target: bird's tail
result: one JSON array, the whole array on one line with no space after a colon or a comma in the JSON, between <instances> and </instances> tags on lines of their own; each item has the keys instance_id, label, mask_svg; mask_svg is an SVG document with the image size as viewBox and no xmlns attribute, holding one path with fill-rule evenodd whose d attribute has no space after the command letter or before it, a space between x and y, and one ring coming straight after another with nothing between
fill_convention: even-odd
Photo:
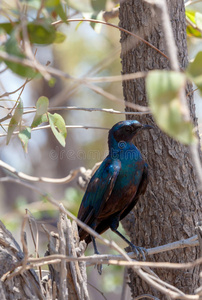
<instances>
[{"instance_id":1,"label":"bird's tail","mask_svg":"<svg viewBox=\"0 0 202 300\"><path fill-rule=\"evenodd\" d=\"M90 236L86 231L79 227L78 226L79 238L80 236L80 241L85 240L85 241L87 245L92 241Z\"/></svg>"}]
</instances>

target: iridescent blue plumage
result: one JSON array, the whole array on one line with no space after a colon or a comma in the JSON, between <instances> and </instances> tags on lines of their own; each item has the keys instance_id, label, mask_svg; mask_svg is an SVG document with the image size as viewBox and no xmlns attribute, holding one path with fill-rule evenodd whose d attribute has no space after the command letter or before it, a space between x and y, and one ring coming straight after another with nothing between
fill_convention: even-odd
<instances>
[{"instance_id":1,"label":"iridescent blue plumage","mask_svg":"<svg viewBox=\"0 0 202 300\"><path fill-rule=\"evenodd\" d=\"M140 152L133 143L133 139L138 132L143 129L149 129L153 127L146 125L141 125L137 120L128 121L130 120L116 123L109 132L108 144L109 146L109 154L102 163L91 179L88 185L78 213L78 218L100 234L110 228L125 240L133 248L137 248L119 233L117 229L120 221L130 212L137 202L139 196L145 192L148 180L148 167L142 157ZM85 240L87 244L91 241L92 237L85 231L80 228L79 231L80 239ZM95 242L93 238L93 242L96 252Z\"/></svg>"}]
</instances>

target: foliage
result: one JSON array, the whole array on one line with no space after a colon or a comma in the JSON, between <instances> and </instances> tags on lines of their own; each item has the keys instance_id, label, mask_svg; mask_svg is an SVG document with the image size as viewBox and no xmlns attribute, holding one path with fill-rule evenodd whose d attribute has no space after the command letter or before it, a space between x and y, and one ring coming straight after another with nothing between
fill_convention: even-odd
<instances>
[{"instance_id":1,"label":"foliage","mask_svg":"<svg viewBox=\"0 0 202 300\"><path fill-rule=\"evenodd\" d=\"M187 34L189 37L202 38L202 14L198 12L193 10L187 9L186 12L186 17L188 22L187 27Z\"/></svg>"},{"instance_id":2,"label":"foliage","mask_svg":"<svg viewBox=\"0 0 202 300\"><path fill-rule=\"evenodd\" d=\"M49 66L39 62L40 58L37 53L36 49L46 49L47 46L51 47L56 51L65 44L66 47L72 47L72 53L76 56L82 56L82 62L84 66L86 58L80 47L81 43L77 41L75 49L72 45L67 33L63 29L63 27L55 26L53 22L60 21L69 26L68 19L72 18L76 12L83 18L89 17L96 20L100 19L100 13L108 8L116 7L116 3L108 0L86 0L82 1L66 0L48 0L44 1L38 0L26 0L20 1L18 7L13 6L11 10L3 1L0 8L5 16L3 23L0 23L0 36L1 40L0 53L1 65L5 64L13 73L23 78L30 80L38 85L38 80L45 79L49 84L54 86L56 78L50 71ZM148 72L146 80L146 85L150 108L157 124L160 128L173 138L187 145L195 142L196 138L193 132L193 126L191 122L186 120L183 109L183 104L181 101L181 92L184 88L188 79L192 81L202 93L202 52L199 52L184 72L159 71L156 70ZM44 126L49 126L55 138L62 147L65 147L67 134L66 125L66 118L57 113L50 113L49 97L42 96L35 101L34 112L34 117L24 121L26 116L22 96L17 100L10 112L6 143L9 144L13 135L17 134L17 136L20 141L25 152L28 153L28 145L32 136L33 131ZM196 10L187 8L186 12L187 24L187 34L189 39L202 39L202 14ZM67 202L68 208L76 214L81 197L81 193L74 188L70 188L65 193L65 199L61 199ZM45 203L44 207L32 206L27 203L21 205L20 214L29 205L36 219L42 218L46 212L49 217L53 215L55 217L56 212ZM104 286L108 282L107 291L116 284L116 281L120 284L120 274L113 276L109 273L105 279ZM103 107L115 108L115 105L111 106L108 101L100 103L99 95L93 98L93 104ZM100 53L103 51L99 44L91 43L91 49L87 50L92 60L93 58L94 47L99 48ZM89 106L88 93L79 93L80 100L84 102L84 106ZM71 65L72 61L76 60L72 57L62 57L62 63ZM77 29L83 22L78 22L74 34L77 35ZM80 77L81 71L80 64L78 64L77 69ZM99 120L102 126L106 127L100 116ZM102 83L102 86L107 90L109 85ZM89 36L93 27L93 22L89 28ZM103 75L108 74L108 70L104 70ZM97 145L97 139L93 142ZM110 125L113 122L110 118ZM92 158L88 160L92 163ZM99 63L99 59L95 58Z\"/></svg>"},{"instance_id":3,"label":"foliage","mask_svg":"<svg viewBox=\"0 0 202 300\"><path fill-rule=\"evenodd\" d=\"M21 121L23 113L23 104L21 100L20 100L10 121L8 129L7 138L7 144L8 144L12 135L14 131L17 126Z\"/></svg>"},{"instance_id":4,"label":"foliage","mask_svg":"<svg viewBox=\"0 0 202 300\"><path fill-rule=\"evenodd\" d=\"M149 103L152 112L156 122L159 127L170 136L184 144L191 144L196 142L196 138L194 134L194 130L193 126L184 113L184 105L181 100L182 92L185 88L187 81L192 80L197 87L202 93L202 52L199 52L196 56L193 62L190 62L187 69L184 73L165 71L153 71L149 72L146 81L146 85ZM190 10L188 6L186 10L187 26L187 34L189 38L202 38L202 14L195 10Z\"/></svg>"},{"instance_id":5,"label":"foliage","mask_svg":"<svg viewBox=\"0 0 202 300\"><path fill-rule=\"evenodd\" d=\"M23 61L30 58L29 50L26 49L35 45L41 46L64 42L66 37L64 33L60 31L52 23L57 20L61 20L68 24L68 16L71 9L77 9L81 14L89 13L91 18L97 18L100 12L106 9L108 1L104 0L100 1L94 0L81 2L79 1L67 1L65 4L59 0L47 0L42 3L39 0L23 1L17 10L10 11L11 16L7 22L0 23L1 35L5 37L5 41L1 46L1 51L6 53ZM175 95L171 95L170 90L170 81L166 73L162 73L167 80L167 87L164 86L162 91L158 83L158 73L150 71L147 80L147 88L150 106L157 123L161 129L174 138L185 144L192 143L195 139L192 132L192 126L184 118L182 113L183 109L180 100L181 78L180 74L171 75L177 79L175 83ZM57 114L53 114L48 113L48 100L43 97L36 102L36 114L31 126L22 126L18 135L22 143L24 150L27 151L28 142L31 137L31 130L45 122L49 123L53 133L61 145L65 146L66 131L64 119ZM6 65L15 73L26 78L35 79L45 75L42 68L36 68L36 64L33 63L29 64L17 62L4 58L2 58ZM189 37L201 38L202 22L202 13L187 7L186 12L186 17L188 21L187 28L187 33ZM202 91L202 77L201 72L202 68L201 63L201 54L199 53L194 61L189 65L186 73L187 79L193 80L197 87ZM15 129L22 125L23 108L18 105L10 122L8 130L7 143L8 144ZM22 18L21 11L26 4L27 15ZM6 6L2 5L2 10L7 12ZM162 97L165 99L170 99L170 101L161 101ZM45 109L42 114L39 109ZM56 80L52 77L51 81L50 82ZM184 76L184 81L184 85L186 80Z\"/></svg>"},{"instance_id":6,"label":"foliage","mask_svg":"<svg viewBox=\"0 0 202 300\"><path fill-rule=\"evenodd\" d=\"M198 53L193 61L191 62L190 63L187 69L187 74L191 81L192 79L193 81L200 91L202 95L202 71L201 73L202 67L202 51Z\"/></svg>"},{"instance_id":7,"label":"foliage","mask_svg":"<svg viewBox=\"0 0 202 300\"><path fill-rule=\"evenodd\" d=\"M190 144L197 141L193 132L193 127L190 121L188 121L184 115L183 108L183 104L181 101L181 96L186 84L186 77L184 74L171 71L150 71L147 77L146 83L147 91L149 99L149 103L154 117L159 127L172 137L178 140L182 143L186 144ZM158 83L161 82L161 84Z\"/></svg>"}]
</instances>

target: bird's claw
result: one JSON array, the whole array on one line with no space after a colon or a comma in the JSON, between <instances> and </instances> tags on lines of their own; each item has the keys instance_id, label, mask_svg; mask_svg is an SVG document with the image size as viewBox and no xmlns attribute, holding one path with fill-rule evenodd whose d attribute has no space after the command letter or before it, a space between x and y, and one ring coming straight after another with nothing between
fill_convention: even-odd
<instances>
[{"instance_id":1,"label":"bird's claw","mask_svg":"<svg viewBox=\"0 0 202 300\"><path fill-rule=\"evenodd\" d=\"M132 244L133 245L130 245L132 249L132 251L136 254L137 258L138 258L142 257L145 262L146 258L146 257L148 253L146 248L142 247L136 246Z\"/></svg>"},{"instance_id":2,"label":"bird's claw","mask_svg":"<svg viewBox=\"0 0 202 300\"><path fill-rule=\"evenodd\" d=\"M103 267L102 264L96 264L95 267L96 267L99 274L99 275L103 275L102 274ZM98 252L97 248L94 249L94 254L96 255L100 255L99 250Z\"/></svg>"},{"instance_id":3,"label":"bird's claw","mask_svg":"<svg viewBox=\"0 0 202 300\"><path fill-rule=\"evenodd\" d=\"M98 264L96 265L97 269L99 275L103 275L102 274L103 267L102 264Z\"/></svg>"}]
</instances>

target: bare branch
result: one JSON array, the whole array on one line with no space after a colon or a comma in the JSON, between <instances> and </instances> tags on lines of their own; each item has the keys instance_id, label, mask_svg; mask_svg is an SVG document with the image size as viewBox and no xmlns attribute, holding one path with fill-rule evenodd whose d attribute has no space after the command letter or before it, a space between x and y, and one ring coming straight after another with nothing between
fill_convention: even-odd
<instances>
[{"instance_id":1,"label":"bare branch","mask_svg":"<svg viewBox=\"0 0 202 300\"><path fill-rule=\"evenodd\" d=\"M33 79L26 79L25 83L22 83L24 84L15 90L11 92L5 92L4 94L0 95L0 98L2 98L13 94L17 92L23 88L26 84L32 80Z\"/></svg>"},{"instance_id":2,"label":"bare branch","mask_svg":"<svg viewBox=\"0 0 202 300\"><path fill-rule=\"evenodd\" d=\"M0 57L4 59L5 60L12 61L10 62L18 63L22 65L30 67L38 71L43 73L44 69L45 68L45 69L49 74L54 75L58 77L69 79L75 79L72 77L68 74L64 72L48 66L49 67L45 67L41 65L39 64L33 64L33 61L30 60L26 58L23 59L13 55L10 55L5 52L0 50Z\"/></svg>"},{"instance_id":3,"label":"bare branch","mask_svg":"<svg viewBox=\"0 0 202 300\"><path fill-rule=\"evenodd\" d=\"M57 107L50 107L49 106L48 111L56 111L60 110L65 111L65 110L69 111L74 110L90 112L103 112L112 114L116 114L133 115L151 114L150 110L144 112L140 111L136 112L132 112L118 111L113 109L97 108L87 108L72 106L61 106ZM35 113L36 111L36 109L32 109L32 110L25 111L23 114Z\"/></svg>"},{"instance_id":4,"label":"bare branch","mask_svg":"<svg viewBox=\"0 0 202 300\"><path fill-rule=\"evenodd\" d=\"M60 110L65 111L65 110L69 111L74 110L80 111L95 112L103 112L113 114L135 115L137 115L151 114L149 108L143 106L139 106L144 111L132 112L118 111L113 109L89 108L85 108L73 106L62 106L58 107L52 107L48 108L48 111L55 111ZM0 119L0 123L12 118L13 115L9 112L6 116ZM34 109L23 112L23 116L24 115L37 112L35 107ZM20 132L14 132L14 134L18 134ZM38 128L43 129L42 125L41 127L37 127ZM6 133L5 135L1 135L0 133L0 137L2 136L6 136ZM8 109L7 107L3 107L1 108ZM10 93L15 93L17 90L13 92ZM35 129L33 128L32 130L36 130L36 128ZM19 87L18 91L20 89ZM96 129L98 128L96 127L95 127ZM136 109L138 108L137 106ZM88 127L91 128L93 127Z\"/></svg>"},{"instance_id":5,"label":"bare branch","mask_svg":"<svg viewBox=\"0 0 202 300\"><path fill-rule=\"evenodd\" d=\"M60 270L60 278L59 295L60 299L63 300L68 299L67 280L67 273L66 262L63 258L61 261ZM59 251L61 255L65 256L66 252L66 242L64 230L63 225L63 216L64 215L60 214L58 225L58 229L59 235L60 244Z\"/></svg>"},{"instance_id":6,"label":"bare branch","mask_svg":"<svg viewBox=\"0 0 202 300\"><path fill-rule=\"evenodd\" d=\"M109 26L113 27L130 35L136 38L144 43L155 50L163 56L169 60L169 59L163 52L158 49L153 45L134 33L127 30L116 25L102 21L93 19L88 19L78 18L76 19L67 19L67 22L87 22L98 23ZM53 27L54 26L64 23L62 20L60 20L52 23Z\"/></svg>"},{"instance_id":7,"label":"bare branch","mask_svg":"<svg viewBox=\"0 0 202 300\"><path fill-rule=\"evenodd\" d=\"M135 261L137 260L126 261L123 256L119 255L104 254L81 257L75 257L58 254L54 254L45 257L37 258L32 258L32 257L28 259L29 265L27 265L26 270L34 267L41 266L49 264L56 264L64 260L67 262L72 262L79 261L86 262L87 267L93 266L100 263L108 265L115 265L131 267L131 266L140 267L160 268L173 269L190 269L202 264L202 257L192 262L186 263L181 263L159 262ZM130 258L134 257L134 253L126 253ZM149 253L152 248L151 249L147 249ZM156 253L158 253L157 251L156 249Z\"/></svg>"},{"instance_id":8,"label":"bare branch","mask_svg":"<svg viewBox=\"0 0 202 300\"><path fill-rule=\"evenodd\" d=\"M113 82L124 81L146 77L147 73L148 72L135 72L137 73L125 74L113 76L109 76L95 77L83 77L82 79L82 83L89 82L97 82L95 83L102 82Z\"/></svg>"},{"instance_id":9,"label":"bare branch","mask_svg":"<svg viewBox=\"0 0 202 300\"><path fill-rule=\"evenodd\" d=\"M201 2L202 2L202 0L191 0L187 2L186 1L185 6L187 6Z\"/></svg>"},{"instance_id":10,"label":"bare branch","mask_svg":"<svg viewBox=\"0 0 202 300\"><path fill-rule=\"evenodd\" d=\"M92 126L75 125L67 125L64 127L74 129L87 129L85 130L91 129L108 130L111 128L100 127ZM34 128L30 129L33 131L35 131L43 129L49 129L52 127L49 125L43 125L45 126L41 126ZM7 135L7 133L2 133L1 135L0 133L0 137L8 136ZM19 134L19 131L14 131L12 135L15 135Z\"/></svg>"},{"instance_id":11,"label":"bare branch","mask_svg":"<svg viewBox=\"0 0 202 300\"><path fill-rule=\"evenodd\" d=\"M72 170L70 172L66 177L58 179L58 178L53 179L55 178L40 177L36 177L28 175L22 172L18 172L15 168L0 160L0 167L1 167L12 173L14 175L18 176L18 178L32 182L42 182L51 183L62 184L67 183L73 180L78 174L82 174L86 172L86 169L83 167ZM1 177L0 181L2 179Z\"/></svg>"},{"instance_id":12,"label":"bare branch","mask_svg":"<svg viewBox=\"0 0 202 300\"><path fill-rule=\"evenodd\" d=\"M128 101L126 101L117 97L110 93L105 91L105 90L100 87L87 83L86 82L86 86L97 93L102 95L112 101L118 102L124 104L128 107L132 108L139 111L145 112L147 111L148 113L148 108L143 106L137 105Z\"/></svg>"}]
</instances>

